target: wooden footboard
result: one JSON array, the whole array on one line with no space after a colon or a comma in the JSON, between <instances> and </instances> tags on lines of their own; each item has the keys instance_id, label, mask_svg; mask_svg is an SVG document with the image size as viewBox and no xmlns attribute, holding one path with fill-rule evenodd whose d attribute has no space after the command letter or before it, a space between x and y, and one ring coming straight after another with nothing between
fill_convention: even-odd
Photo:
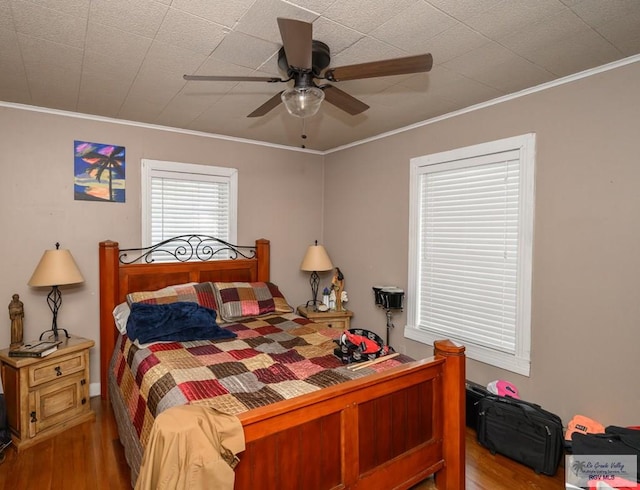
<instances>
[{"instance_id":1,"label":"wooden footboard","mask_svg":"<svg viewBox=\"0 0 640 490\"><path fill-rule=\"evenodd\" d=\"M236 470L236 490L254 489L258 481L261 489L407 489L435 472L438 489L464 489L464 349L447 341L437 342L434 358L400 366L384 372L271 406L253 410L240 416L244 428L247 447Z\"/></svg>"}]
</instances>

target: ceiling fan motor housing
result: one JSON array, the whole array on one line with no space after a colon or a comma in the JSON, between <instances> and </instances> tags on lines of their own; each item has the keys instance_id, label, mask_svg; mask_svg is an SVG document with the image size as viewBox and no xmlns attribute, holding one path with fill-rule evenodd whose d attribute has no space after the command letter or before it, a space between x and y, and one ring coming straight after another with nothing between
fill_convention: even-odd
<instances>
[{"instance_id":1,"label":"ceiling fan motor housing","mask_svg":"<svg viewBox=\"0 0 640 490\"><path fill-rule=\"evenodd\" d=\"M323 70L324 70L329 66L331 58L329 46L321 41L313 40L312 43L312 68L311 72L314 77L319 77ZM289 77L293 77L295 73L300 73L302 70L295 70L289 66L284 49L284 47L279 49L278 58L278 67Z\"/></svg>"}]
</instances>

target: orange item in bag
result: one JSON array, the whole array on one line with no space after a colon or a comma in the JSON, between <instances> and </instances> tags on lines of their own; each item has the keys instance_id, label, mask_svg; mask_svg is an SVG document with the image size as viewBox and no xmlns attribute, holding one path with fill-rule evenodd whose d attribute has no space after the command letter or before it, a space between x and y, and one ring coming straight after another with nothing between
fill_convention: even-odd
<instances>
[{"instance_id":1,"label":"orange item in bag","mask_svg":"<svg viewBox=\"0 0 640 490\"><path fill-rule=\"evenodd\" d=\"M584 434L590 433L595 434L604 433L605 429L602 424L590 418L583 415L575 415L569 422L565 436L565 440L571 441L573 432L578 432Z\"/></svg>"}]
</instances>

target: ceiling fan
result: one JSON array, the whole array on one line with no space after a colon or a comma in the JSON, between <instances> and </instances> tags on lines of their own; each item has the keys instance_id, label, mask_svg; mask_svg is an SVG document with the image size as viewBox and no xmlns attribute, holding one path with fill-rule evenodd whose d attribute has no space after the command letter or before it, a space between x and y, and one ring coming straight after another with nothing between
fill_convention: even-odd
<instances>
[{"instance_id":1,"label":"ceiling fan","mask_svg":"<svg viewBox=\"0 0 640 490\"><path fill-rule=\"evenodd\" d=\"M414 73L427 72L432 68L433 60L431 54L427 54L328 68L331 60L329 45L312 39L312 24L294 19L277 18L283 45L278 54L278 67L287 74L287 78L250 76L183 75L184 79L190 81L251 81L273 83L294 81L294 86L276 94L247 116L256 117L263 116L283 102L289 113L302 118L314 115L325 98L330 103L351 115L357 115L368 109L368 105L333 85L323 83L322 80L333 82Z\"/></svg>"}]
</instances>

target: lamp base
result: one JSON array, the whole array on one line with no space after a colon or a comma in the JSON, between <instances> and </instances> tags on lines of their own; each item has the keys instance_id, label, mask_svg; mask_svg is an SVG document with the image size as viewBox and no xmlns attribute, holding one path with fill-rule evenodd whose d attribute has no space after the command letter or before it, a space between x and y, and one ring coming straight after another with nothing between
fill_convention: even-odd
<instances>
[{"instance_id":1,"label":"lamp base","mask_svg":"<svg viewBox=\"0 0 640 490\"><path fill-rule=\"evenodd\" d=\"M306 308L312 307L313 309L313 311L319 311L318 309L318 305L323 304L322 301L316 299L314 300L308 300L306 303Z\"/></svg>"},{"instance_id":2,"label":"lamp base","mask_svg":"<svg viewBox=\"0 0 640 490\"><path fill-rule=\"evenodd\" d=\"M66 329L62 328L57 328L55 329L50 329L45 331L40 335L39 340L43 340L44 335L48 333L49 332L51 332L50 337L54 337L54 341L59 339L59 331L63 331L65 335L66 338L70 338L70 336Z\"/></svg>"},{"instance_id":3,"label":"lamp base","mask_svg":"<svg viewBox=\"0 0 640 490\"><path fill-rule=\"evenodd\" d=\"M313 300L308 300L305 307L313 306L315 312L317 309L317 305L321 303L318 299L319 276L317 272L313 271L310 276L310 282L312 293Z\"/></svg>"},{"instance_id":4,"label":"lamp base","mask_svg":"<svg viewBox=\"0 0 640 490\"><path fill-rule=\"evenodd\" d=\"M59 340L59 335L58 333L61 329L65 334L66 338L70 338L70 337L66 329L62 329L57 327L57 319L58 311L62 303L62 296L60 291L57 285L53 285L51 291L47 297L47 301L50 308L53 316L52 321L52 328L46 331L41 334L39 340L42 340L44 335L48 332L52 332L52 336L55 340Z\"/></svg>"}]
</instances>

